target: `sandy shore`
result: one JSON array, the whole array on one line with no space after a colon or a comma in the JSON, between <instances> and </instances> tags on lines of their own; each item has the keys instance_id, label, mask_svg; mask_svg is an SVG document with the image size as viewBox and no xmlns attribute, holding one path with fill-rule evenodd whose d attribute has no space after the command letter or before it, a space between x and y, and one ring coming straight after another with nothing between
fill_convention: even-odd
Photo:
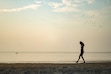
<instances>
[{"instance_id":1,"label":"sandy shore","mask_svg":"<svg viewBox=\"0 0 111 74\"><path fill-rule=\"evenodd\" d=\"M0 63L0 74L111 74L111 64L110 62L108 63L87 63L83 64L81 63L76 64L75 62L75 64L71 63L66 63L68 64L62 63L17 63L19 64L15 63L16 64L12 63L14 64L9 63L11 64L4 63Z\"/></svg>"}]
</instances>

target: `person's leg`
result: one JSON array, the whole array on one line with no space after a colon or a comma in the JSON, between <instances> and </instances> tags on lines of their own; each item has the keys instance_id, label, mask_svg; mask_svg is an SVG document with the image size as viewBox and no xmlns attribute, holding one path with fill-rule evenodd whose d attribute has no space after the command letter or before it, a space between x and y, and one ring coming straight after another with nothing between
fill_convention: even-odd
<instances>
[{"instance_id":1,"label":"person's leg","mask_svg":"<svg viewBox=\"0 0 111 74\"><path fill-rule=\"evenodd\" d=\"M78 59L76 62L77 64L80 58L80 55Z\"/></svg>"},{"instance_id":2,"label":"person's leg","mask_svg":"<svg viewBox=\"0 0 111 74\"><path fill-rule=\"evenodd\" d=\"M84 57L82 56L81 56L84 62L85 63Z\"/></svg>"}]
</instances>

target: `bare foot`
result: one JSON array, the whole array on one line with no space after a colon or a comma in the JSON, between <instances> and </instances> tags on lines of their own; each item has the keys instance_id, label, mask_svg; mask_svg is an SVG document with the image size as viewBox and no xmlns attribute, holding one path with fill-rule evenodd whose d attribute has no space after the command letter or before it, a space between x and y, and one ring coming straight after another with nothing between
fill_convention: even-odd
<instances>
[{"instance_id":1,"label":"bare foot","mask_svg":"<svg viewBox=\"0 0 111 74\"><path fill-rule=\"evenodd\" d=\"M85 62L86 61L82 62L85 63Z\"/></svg>"}]
</instances>

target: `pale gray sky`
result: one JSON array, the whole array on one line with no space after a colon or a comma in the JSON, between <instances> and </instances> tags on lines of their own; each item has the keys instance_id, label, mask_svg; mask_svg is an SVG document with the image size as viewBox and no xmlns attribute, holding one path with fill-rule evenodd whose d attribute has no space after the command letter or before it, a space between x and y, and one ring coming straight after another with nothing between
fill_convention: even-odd
<instances>
[{"instance_id":1,"label":"pale gray sky","mask_svg":"<svg viewBox=\"0 0 111 74\"><path fill-rule=\"evenodd\" d=\"M54 0L27 0L1 0L0 3L0 52L3 51L13 51L17 52L22 51L36 51L36 52L40 51L47 52L53 51L60 52L58 51L65 52L71 51L75 52L79 52L80 50L80 46L79 41L83 41L85 44L85 51L88 52L111 52L111 5L111 1L109 0Z\"/></svg>"}]
</instances>

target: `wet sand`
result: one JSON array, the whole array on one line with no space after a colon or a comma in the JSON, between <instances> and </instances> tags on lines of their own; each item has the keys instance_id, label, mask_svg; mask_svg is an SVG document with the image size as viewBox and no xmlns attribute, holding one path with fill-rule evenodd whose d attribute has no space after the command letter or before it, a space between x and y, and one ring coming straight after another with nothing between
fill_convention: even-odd
<instances>
[{"instance_id":1,"label":"wet sand","mask_svg":"<svg viewBox=\"0 0 111 74\"><path fill-rule=\"evenodd\" d=\"M111 74L111 62L106 62L108 63L84 63L86 64L79 63L75 64L77 63L8 63L10 64L6 63L0 63L0 74Z\"/></svg>"}]
</instances>

